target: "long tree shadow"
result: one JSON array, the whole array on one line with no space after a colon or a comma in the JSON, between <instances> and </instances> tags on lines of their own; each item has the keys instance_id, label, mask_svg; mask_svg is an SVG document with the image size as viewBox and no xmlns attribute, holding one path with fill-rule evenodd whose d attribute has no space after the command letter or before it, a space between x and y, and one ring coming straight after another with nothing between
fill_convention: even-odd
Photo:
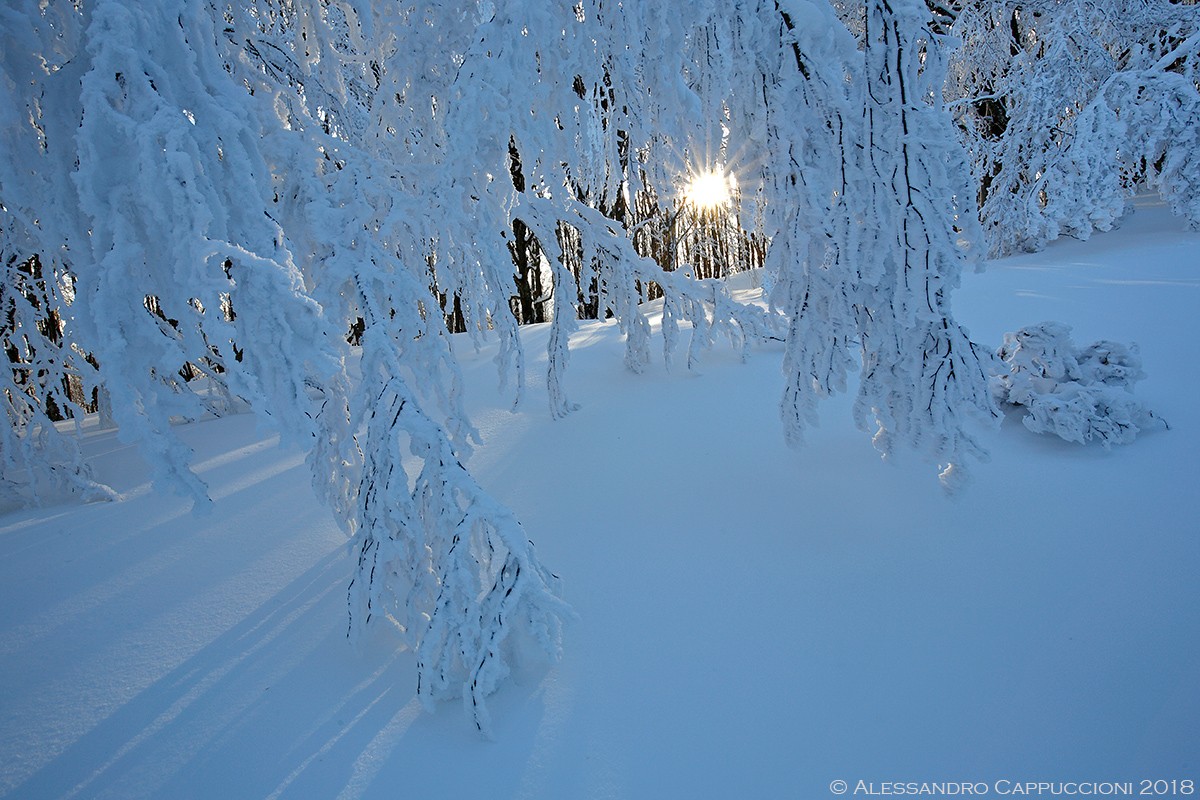
<instances>
[{"instance_id":1,"label":"long tree shadow","mask_svg":"<svg viewBox=\"0 0 1200 800\"><path fill-rule=\"evenodd\" d=\"M412 665L392 652L357 652L345 642L344 597L346 574L344 550L339 549L326 555L227 631L125 703L13 790L13 796L30 798L128 796L266 796L310 756L312 742L333 727L344 733L383 699L398 694L392 712L409 701L415 681ZM244 767L241 775L229 768L234 763Z\"/></svg>"},{"instance_id":2,"label":"long tree shadow","mask_svg":"<svg viewBox=\"0 0 1200 800\"><path fill-rule=\"evenodd\" d=\"M41 520L8 518L4 597L16 604L6 611L3 673L13 681L0 708L7 728L0 747L12 762L0 782L0 796L18 798L168 797L172 798L389 796L413 765L443 761L453 752L490 765L489 785L515 789L521 776L520 755L534 743L541 715L535 678L522 687L508 688L492 701L504 747L497 749L477 739L455 706L435 715L422 714L415 698L416 674L414 658L385 633L352 647L347 640L346 593L351 557L340 543L307 488L305 470L293 455L255 444L207 466L219 518L196 518L178 500L149 492L106 506L69 508ZM457 777L473 781L473 770Z\"/></svg>"}]
</instances>

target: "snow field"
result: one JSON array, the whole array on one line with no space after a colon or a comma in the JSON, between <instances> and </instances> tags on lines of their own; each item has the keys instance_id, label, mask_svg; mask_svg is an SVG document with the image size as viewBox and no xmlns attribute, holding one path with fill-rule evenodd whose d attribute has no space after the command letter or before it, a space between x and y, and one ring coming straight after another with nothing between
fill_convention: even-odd
<instances>
[{"instance_id":1,"label":"snow field","mask_svg":"<svg viewBox=\"0 0 1200 800\"><path fill-rule=\"evenodd\" d=\"M780 349L760 346L745 365L725 347L708 354L696 370L663 371L660 352L646 375L625 372L615 324L585 323L575 335L566 388L580 410L556 423L545 410L545 327L524 330L530 366L530 397L517 413L498 393L491 350L461 353L472 413L486 440L469 465L482 484L517 512L543 563L560 575L579 618L567 628L565 659L556 666L529 665L491 701L497 741L479 741L454 703L431 715L418 710L413 659L381 636L353 648L344 639L346 587L354 560L336 526L312 498L303 461L241 416L201 422L183 431L216 502L208 517L191 516L184 501L152 492L134 452L101 431L87 440L97 474L127 496L123 502L6 513L0 524L0 797L621 798L827 797L829 781L1182 780L1200 775L1200 624L1197 474L1200 435L1191 406L1200 393L1199 240L1160 206L1145 203L1116 232L993 263L984 274L965 276L953 307L976 341L998 344L1005 331L1051 319L1070 324L1077 344L1102 338L1139 343L1146 374L1136 393L1173 427L1110 451L1033 435L1013 416L986 438L992 456L958 495L946 497L931 466L909 459L883 464L850 419L851 397L833 397L800 452L784 447L778 419Z\"/></svg>"}]
</instances>

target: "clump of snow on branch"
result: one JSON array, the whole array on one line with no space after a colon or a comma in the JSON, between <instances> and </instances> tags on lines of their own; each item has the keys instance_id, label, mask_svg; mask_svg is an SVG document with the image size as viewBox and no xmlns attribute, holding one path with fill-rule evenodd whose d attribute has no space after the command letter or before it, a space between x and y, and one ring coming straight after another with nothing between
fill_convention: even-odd
<instances>
[{"instance_id":1,"label":"clump of snow on branch","mask_svg":"<svg viewBox=\"0 0 1200 800\"><path fill-rule=\"evenodd\" d=\"M1052 434L1080 444L1096 441L1105 447L1132 442L1141 431L1166 428L1166 423L1133 395L1133 386L1144 377L1137 347L1103 340L1080 349L1071 340L1069 326L1059 322L1046 322L1006 334L996 356L1008 368L993 377L993 392L999 402L1027 409L1022 423L1033 432Z\"/></svg>"}]
</instances>

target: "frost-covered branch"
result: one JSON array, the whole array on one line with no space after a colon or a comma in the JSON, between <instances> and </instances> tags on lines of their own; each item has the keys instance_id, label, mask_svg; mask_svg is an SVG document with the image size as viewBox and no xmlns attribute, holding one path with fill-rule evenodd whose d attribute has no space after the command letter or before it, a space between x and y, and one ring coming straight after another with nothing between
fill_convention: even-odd
<instances>
[{"instance_id":1,"label":"frost-covered branch","mask_svg":"<svg viewBox=\"0 0 1200 800\"><path fill-rule=\"evenodd\" d=\"M966 456L982 458L987 455L968 425L971 418L999 418L987 388L986 357L951 316L950 293L957 287L960 271L980 258L964 160L941 104L943 65L939 39L929 31L927 8L916 0L874 0L867 5L865 40L866 86L863 129L865 162L870 188L862 217L875 235L863 238L864 246L855 253L861 277L870 287L856 308L863 353L863 372L855 413L860 425L877 424L876 444L886 454L899 442L942 461L944 482L952 479Z\"/></svg>"},{"instance_id":2,"label":"frost-covered branch","mask_svg":"<svg viewBox=\"0 0 1200 800\"><path fill-rule=\"evenodd\" d=\"M871 0L862 11L802 0L691 3L686 14L666 3L558 0L520 4L433 1L403 8L360 0L249 0L245 3L15 0L0 7L0 136L10 157L0 162L6 349L18 352L7 384L6 470L40 463L74 481L88 481L78 450L39 414L64 377L101 388L124 437L138 442L161 483L205 506L208 494L171 422L211 411L203 383L250 407L307 453L314 488L352 538L357 560L349 596L353 632L390 620L417 654L423 700L462 696L477 728L488 727L484 700L517 658L556 656L565 609L554 576L538 563L519 523L468 472L477 433L467 412L455 349L498 340L497 372L521 400L526 360L512 300L550 312L548 385L554 417L574 409L566 389L570 336L581 316L614 320L625 336L625 363L634 373L647 369L653 344L648 302L661 300L664 361L691 365L721 336L745 353L754 341L784 338L782 412L785 438L799 443L822 397L845 388L861 364L857 417L885 452L908 446L946 465L983 455L970 420L995 416L982 353L953 318L950 300L960 272L981 257L973 187L941 97L944 46L923 0ZM1190 82L1194 84L1194 29L1180 23L1114 74L1088 73L1086 97L1054 129L1089 123L1102 134L1112 113L1129 125L1143 118L1142 173L1182 197L1194 197ZM738 302L711 272L752 219L770 307ZM738 189L719 224L686 204L687 176L718 166L736 175ZM75 296L34 296L17 269L34 258L75 280ZM1020 150L991 166L992 196L1022 163ZM35 327L51 305L60 313L62 343ZM1053 180L1060 165L1018 178L1020 187ZM1011 109L1012 132L1042 124ZM1014 97L998 76L986 94ZM189 380L192 364L209 372L207 382Z\"/></svg>"},{"instance_id":3,"label":"frost-covered branch","mask_svg":"<svg viewBox=\"0 0 1200 800\"><path fill-rule=\"evenodd\" d=\"M568 613L515 519L477 485L462 465L475 434L461 406L461 380L441 315L434 313L426 279L431 241L449 242L462 256L457 284L481 328L494 311L495 267L469 257L478 241L455 239L470 211L435 219L422 204L440 187L383 114L353 113L351 97L388 71L393 84L422 77L392 36L374 36L375 9L347 4L257 2L229 9L178 0L147 4L123 0L97 0L75 7L7 4L4 9L3 139L20 158L0 165L5 267L36 256L69 266L76 280L67 329L73 354L93 354L122 437L138 442L159 483L206 505L207 489L189 467L190 453L172 430L173 419L198 417L207 408L199 389L178 373L185 364L215 364L213 377L309 454L315 488L357 540L360 572L354 580L355 624L368 622L359 606L375 607L407 629L421 655L422 694L461 685L479 727L487 725L483 702L518 651L557 653L558 622ZM54 469L63 460L70 481L87 480L77 449L60 447L55 428L17 405L30 394L9 389L5 476L17 457ZM61 352L32 337L33 320L18 289L5 341L23 334L21 359L37 366ZM366 318L361 364L345 337L357 317ZM278 58L265 61L261 50L268 38ZM335 116L320 107L332 99L342 102ZM404 463L415 455L420 470L410 477ZM413 577L415 591L402 590L403 574ZM395 573L372 568L380 557ZM423 199L412 190L428 177ZM5 297L15 274L5 270Z\"/></svg>"},{"instance_id":4,"label":"frost-covered branch","mask_svg":"<svg viewBox=\"0 0 1200 800\"><path fill-rule=\"evenodd\" d=\"M1109 5L1070 0L1039 0L1031 3L996 0L967 6L953 27L963 45L952 59L947 90L954 99L962 133L971 153L979 188L980 216L992 254L1039 249L1061 234L1086 239L1094 230L1109 230L1125 212L1128 199L1138 191L1153 189L1194 225L1200 223L1200 160L1196 159L1200 113L1200 85L1197 81L1198 19L1194 9L1163 0L1125 0Z\"/></svg>"},{"instance_id":5,"label":"frost-covered branch","mask_svg":"<svg viewBox=\"0 0 1200 800\"><path fill-rule=\"evenodd\" d=\"M0 374L0 398L9 424L0 429L0 506L38 503L51 491L77 491L84 500L117 498L112 489L96 481L79 454L78 425L87 412L85 405L97 382L96 370L84 354L71 349L73 339L58 311L66 306L64 287L65 276L49 273L36 256L21 262L4 247L0 247L3 270L0 282L0 350L4 353ZM74 428L69 433L60 426Z\"/></svg>"}]
</instances>

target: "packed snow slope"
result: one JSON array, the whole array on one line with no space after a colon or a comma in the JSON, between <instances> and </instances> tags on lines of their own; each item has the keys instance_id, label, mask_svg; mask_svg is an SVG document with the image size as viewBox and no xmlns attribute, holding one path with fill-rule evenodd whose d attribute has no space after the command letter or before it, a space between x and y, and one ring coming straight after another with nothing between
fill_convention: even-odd
<instances>
[{"instance_id":1,"label":"packed snow slope","mask_svg":"<svg viewBox=\"0 0 1200 800\"><path fill-rule=\"evenodd\" d=\"M479 740L455 703L426 714L416 701L414 660L383 635L353 648L346 640L346 590L353 558L337 528L312 498L300 453L280 449L248 416L206 421L182 429L216 501L212 514L198 518L181 501L152 490L135 451L107 432L93 432L87 445L97 472L126 494L122 502L11 512L0 518L0 795L6 798L823 798L831 781L898 781L985 782L996 796L1008 781L1200 780L1200 421L1200 239L1159 206L1145 204L1115 232L994 263L984 274L964 276L955 311L977 341L997 345L1005 331L1051 319L1070 324L1080 346L1098 338L1139 343L1147 377L1136 393L1172 427L1111 451L1034 435L1014 415L987 438L993 456L956 497L945 496L931 466L912 459L883 464L850 419L850 397L833 398L802 451L784 447L778 417L780 350L762 346L745 365L727 348L715 350L695 371L626 373L615 324L586 324L575 337L568 387L581 410L552 422L538 380L547 331L528 328L531 396L519 412L498 392L491 351L461 353L475 416L487 441L470 462L480 480L515 509L579 615L566 631L564 661L549 668L530 665L492 699L496 741Z\"/></svg>"}]
</instances>

